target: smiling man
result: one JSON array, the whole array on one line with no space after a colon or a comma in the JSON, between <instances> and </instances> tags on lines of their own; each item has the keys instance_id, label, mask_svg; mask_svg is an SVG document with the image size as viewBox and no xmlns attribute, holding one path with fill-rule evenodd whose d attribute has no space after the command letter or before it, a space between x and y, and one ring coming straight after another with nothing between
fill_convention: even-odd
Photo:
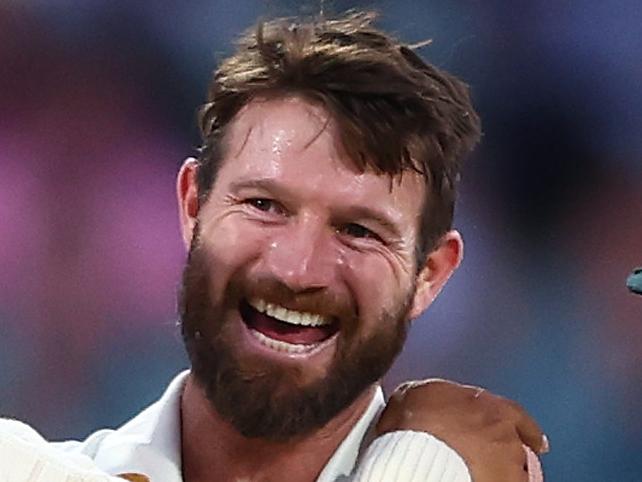
<instances>
[{"instance_id":1,"label":"smiling man","mask_svg":"<svg viewBox=\"0 0 642 482\"><path fill-rule=\"evenodd\" d=\"M192 369L176 378L160 400L119 429L98 431L85 441L57 444L56 449L89 457L101 469L111 474L143 472L154 482L266 481L413 480L490 482L528 480L524 443L539 451L544 445L540 429L517 405L476 388L440 381L405 386L380 417L385 405L379 382L403 347L409 324L431 304L462 259L462 239L451 226L461 161L478 141L481 129L464 84L421 60L411 49L373 28L371 14L352 14L336 20L323 19L307 23L282 20L265 23L242 38L236 53L219 66L200 116L203 145L198 159L187 159L178 174L177 189L183 239L189 251L179 301L182 332Z\"/></svg>"},{"instance_id":2,"label":"smiling man","mask_svg":"<svg viewBox=\"0 0 642 482\"><path fill-rule=\"evenodd\" d=\"M277 480L284 469L292 480L330 480L351 470L334 473L327 468L340 459L348 437L360 438L380 399L378 384L403 346L409 323L430 305L461 260L463 240L451 227L460 162L480 138L479 122L462 82L422 61L413 51L370 27L371 16L359 14L338 20L304 24L281 21L264 24L242 39L237 54L222 63L213 80L201 120L204 144L200 158L186 161L178 177L178 194L183 235L189 254L180 302L183 335L192 365L181 400L183 473L188 480Z\"/></svg>"},{"instance_id":3,"label":"smiling man","mask_svg":"<svg viewBox=\"0 0 642 482\"><path fill-rule=\"evenodd\" d=\"M323 106L300 95L270 92L254 98L240 110L227 132L221 165L209 193L198 196L198 161L190 160L184 165L179 177L179 196L185 241L191 243L190 258L184 277L182 303L183 331L192 363L194 377L221 416L232 423L244 436L286 439L325 425L343 410L354 405L354 413L362 413L372 397L374 385L388 369L403 344L408 320L418 315L459 261L461 240L452 232L431 256L432 272L417 280L415 252L417 229L425 187L421 174L409 172L391 184L390 178L356 166L337 141L340 128ZM191 397L187 395L184 407L188 410ZM199 199L206 199L199 210Z\"/></svg>"}]
</instances>

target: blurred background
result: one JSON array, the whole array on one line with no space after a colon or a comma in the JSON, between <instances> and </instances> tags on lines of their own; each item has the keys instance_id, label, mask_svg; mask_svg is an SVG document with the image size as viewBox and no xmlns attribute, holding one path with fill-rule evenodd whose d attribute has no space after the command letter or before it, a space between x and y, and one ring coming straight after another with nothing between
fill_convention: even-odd
<instances>
[{"instance_id":1,"label":"blurred background","mask_svg":"<svg viewBox=\"0 0 642 482\"><path fill-rule=\"evenodd\" d=\"M466 239L466 260L436 304L413 327L407 347L385 384L390 389L404 379L437 376L481 385L519 401L538 419L550 438L552 450L543 460L548 481L642 481L642 298L626 292L625 277L642 259L642 4L638 1L427 1L325 1L325 12L340 12L350 8L375 8L382 13L380 25L410 43L433 39L420 53L429 60L467 80L485 125L483 143L466 167L456 223ZM259 17L318 13L320 1L193 0L189 1L42 0L0 1L0 414L27 420L49 438L83 437L98 427L119 425L159 395L175 372L187 366L176 324L175 294L184 257L174 201L174 177L183 158L193 153L198 140L194 119L216 61L230 51L233 37Z\"/></svg>"}]
</instances>

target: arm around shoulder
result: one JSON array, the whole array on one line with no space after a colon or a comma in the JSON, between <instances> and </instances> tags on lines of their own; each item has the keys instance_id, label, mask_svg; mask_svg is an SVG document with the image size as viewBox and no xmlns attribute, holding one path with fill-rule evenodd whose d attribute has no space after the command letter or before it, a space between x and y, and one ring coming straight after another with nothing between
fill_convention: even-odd
<instances>
[{"instance_id":1,"label":"arm around shoulder","mask_svg":"<svg viewBox=\"0 0 642 482\"><path fill-rule=\"evenodd\" d=\"M471 476L463 459L455 451L442 441L428 433L408 430L401 430L383 434L375 439L366 451L351 482L472 482Z\"/></svg>"}]
</instances>

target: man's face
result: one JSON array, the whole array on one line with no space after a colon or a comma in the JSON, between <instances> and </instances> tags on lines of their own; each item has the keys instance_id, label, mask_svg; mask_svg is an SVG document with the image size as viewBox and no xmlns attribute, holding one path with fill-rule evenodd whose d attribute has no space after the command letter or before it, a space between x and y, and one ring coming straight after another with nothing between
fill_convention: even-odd
<instances>
[{"instance_id":1,"label":"man's face","mask_svg":"<svg viewBox=\"0 0 642 482\"><path fill-rule=\"evenodd\" d=\"M246 436L285 439L319 428L345 408L386 372L403 345L415 288L416 270L414 254L418 223L425 186L420 175L408 172L399 179L358 171L337 145L334 124L323 109L296 97L251 102L237 115L226 135L225 156L206 203L200 209L184 277L180 304L184 336L195 376L218 412Z\"/></svg>"}]
</instances>

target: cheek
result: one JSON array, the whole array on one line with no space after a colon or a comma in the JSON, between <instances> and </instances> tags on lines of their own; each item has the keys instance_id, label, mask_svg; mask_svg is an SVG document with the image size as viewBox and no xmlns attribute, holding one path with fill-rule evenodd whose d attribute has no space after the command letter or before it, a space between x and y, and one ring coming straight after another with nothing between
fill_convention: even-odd
<instances>
[{"instance_id":1,"label":"cheek","mask_svg":"<svg viewBox=\"0 0 642 482\"><path fill-rule=\"evenodd\" d=\"M264 238L255 233L240 229L239 224L230 222L207 225L200 233L200 247L204 254L211 276L212 290L219 295L234 274L242 270L247 270L253 261L259 258L266 242Z\"/></svg>"},{"instance_id":2,"label":"cheek","mask_svg":"<svg viewBox=\"0 0 642 482\"><path fill-rule=\"evenodd\" d=\"M254 224L246 219L241 212L230 210L217 213L213 211L208 221L201 222L200 242L207 246L210 252L215 252L219 257L229 259L237 258L241 259L260 248L265 240L265 233Z\"/></svg>"},{"instance_id":3,"label":"cheek","mask_svg":"<svg viewBox=\"0 0 642 482\"><path fill-rule=\"evenodd\" d=\"M412 287L412 278L400 264L391 263L381 257L369 256L362 257L352 259L344 264L344 277L358 305L362 321L379 319L384 313L388 314L397 312L401 303L405 301L409 291Z\"/></svg>"}]
</instances>

